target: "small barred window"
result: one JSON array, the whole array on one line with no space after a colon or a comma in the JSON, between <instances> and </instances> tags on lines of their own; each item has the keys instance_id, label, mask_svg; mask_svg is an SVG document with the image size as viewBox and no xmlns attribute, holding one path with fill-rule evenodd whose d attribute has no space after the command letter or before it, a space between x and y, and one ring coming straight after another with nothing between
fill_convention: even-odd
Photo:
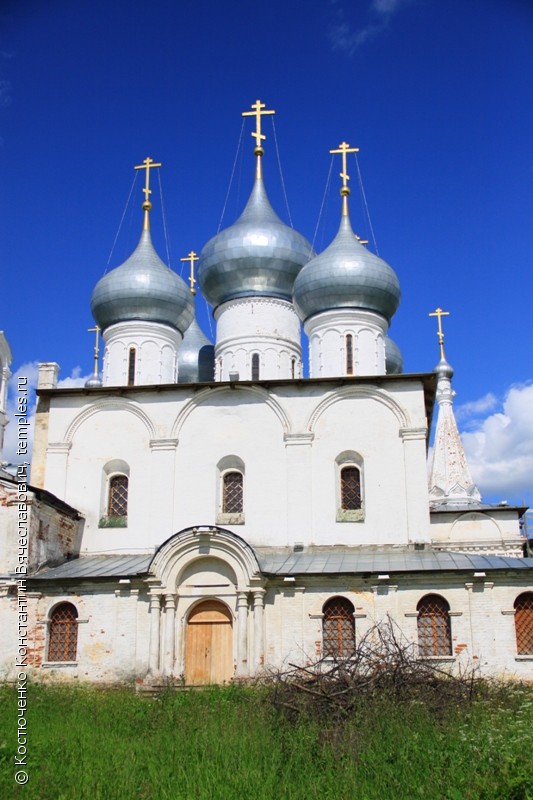
<instances>
[{"instance_id":1,"label":"small barred window","mask_svg":"<svg viewBox=\"0 0 533 800\"><path fill-rule=\"evenodd\" d=\"M255 353L252 355L252 359L251 366L252 364L252 369L251 380L255 381L259 380L260 376L260 365L259 354Z\"/></svg>"},{"instance_id":2,"label":"small barred window","mask_svg":"<svg viewBox=\"0 0 533 800\"><path fill-rule=\"evenodd\" d=\"M234 471L224 473L223 480L223 495L222 512L230 514L236 513L243 514L243 476L241 472Z\"/></svg>"},{"instance_id":3,"label":"small barred window","mask_svg":"<svg viewBox=\"0 0 533 800\"><path fill-rule=\"evenodd\" d=\"M107 513L109 517L126 517L128 506L128 477L125 475L115 475L110 478L109 484L108 508Z\"/></svg>"},{"instance_id":4,"label":"small barred window","mask_svg":"<svg viewBox=\"0 0 533 800\"><path fill-rule=\"evenodd\" d=\"M48 661L53 662L59 662L76 661L77 650L78 614L76 609L71 603L65 602L56 606L51 615L49 626Z\"/></svg>"},{"instance_id":5,"label":"small barred window","mask_svg":"<svg viewBox=\"0 0 533 800\"><path fill-rule=\"evenodd\" d=\"M338 658L346 658L352 656L355 650L355 630L354 607L350 601L342 597L336 597L327 601L323 608L323 655Z\"/></svg>"},{"instance_id":6,"label":"small barred window","mask_svg":"<svg viewBox=\"0 0 533 800\"><path fill-rule=\"evenodd\" d=\"M347 334L345 338L346 352L346 375L353 375L354 371L353 358L353 338L352 334Z\"/></svg>"},{"instance_id":7,"label":"small barred window","mask_svg":"<svg viewBox=\"0 0 533 800\"><path fill-rule=\"evenodd\" d=\"M346 466L341 469L340 479L341 487L341 508L344 510L354 510L361 509L362 505L361 500L361 485L360 472L358 468L354 466Z\"/></svg>"},{"instance_id":8,"label":"small barred window","mask_svg":"<svg viewBox=\"0 0 533 800\"><path fill-rule=\"evenodd\" d=\"M419 654L423 657L436 656L448 656L452 655L451 626L449 613L450 607L446 600L438 595L430 594L423 597L417 605L418 617L417 621Z\"/></svg>"},{"instance_id":9,"label":"small barred window","mask_svg":"<svg viewBox=\"0 0 533 800\"><path fill-rule=\"evenodd\" d=\"M517 597L514 604L515 614L515 628L517 647L517 654L522 655L533 655L533 592L525 592Z\"/></svg>"},{"instance_id":10,"label":"small barred window","mask_svg":"<svg viewBox=\"0 0 533 800\"><path fill-rule=\"evenodd\" d=\"M130 348L128 356L128 386L132 386L135 385L135 376L136 356L136 352L135 348Z\"/></svg>"}]
</instances>

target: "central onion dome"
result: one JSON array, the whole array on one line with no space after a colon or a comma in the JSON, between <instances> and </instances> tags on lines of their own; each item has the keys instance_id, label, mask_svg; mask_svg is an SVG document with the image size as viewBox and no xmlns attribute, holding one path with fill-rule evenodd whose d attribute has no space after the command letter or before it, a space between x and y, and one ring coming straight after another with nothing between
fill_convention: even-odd
<instances>
[{"instance_id":1,"label":"central onion dome","mask_svg":"<svg viewBox=\"0 0 533 800\"><path fill-rule=\"evenodd\" d=\"M139 242L134 252L125 262L106 275L97 283L91 298L91 307L94 318L99 326L103 330L116 323L139 320L163 324L171 327L184 334L194 318L194 305L192 297L184 281L162 261L153 247L149 228L145 225Z\"/></svg>"},{"instance_id":2,"label":"central onion dome","mask_svg":"<svg viewBox=\"0 0 533 800\"><path fill-rule=\"evenodd\" d=\"M202 292L210 304L215 307L229 300L242 297L277 297L291 301L294 281L299 272L314 254L310 243L300 234L282 222L270 205L262 178L258 176L244 211L235 223L211 239L203 248L199 262L198 277Z\"/></svg>"},{"instance_id":3,"label":"central onion dome","mask_svg":"<svg viewBox=\"0 0 533 800\"><path fill-rule=\"evenodd\" d=\"M376 312L390 321L399 304L401 293L398 279L395 273L387 263L366 249L357 239L352 229L349 216L343 213L339 230L333 241L321 254L310 261L301 271L297 277L294 286L293 301L300 318L304 321L315 315L328 310L346 308L354 308Z\"/></svg>"}]
</instances>

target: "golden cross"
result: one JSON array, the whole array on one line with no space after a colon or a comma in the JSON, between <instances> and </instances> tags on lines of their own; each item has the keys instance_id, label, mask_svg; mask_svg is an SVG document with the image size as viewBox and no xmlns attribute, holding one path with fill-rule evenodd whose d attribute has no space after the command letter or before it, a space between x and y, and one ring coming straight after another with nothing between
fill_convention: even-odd
<instances>
[{"instance_id":1,"label":"golden cross","mask_svg":"<svg viewBox=\"0 0 533 800\"><path fill-rule=\"evenodd\" d=\"M143 191L145 195L145 203L149 203L149 195L152 193L149 187L150 177L150 168L160 167L163 165L160 163L156 163L148 156L141 165L134 166L134 170L144 169L146 170L145 183L145 187Z\"/></svg>"},{"instance_id":2,"label":"golden cross","mask_svg":"<svg viewBox=\"0 0 533 800\"><path fill-rule=\"evenodd\" d=\"M88 332L95 332L96 336L95 338L94 355L94 374L97 375L98 373L99 346L99 340L100 328L97 324L95 327L88 329Z\"/></svg>"},{"instance_id":3,"label":"golden cross","mask_svg":"<svg viewBox=\"0 0 533 800\"><path fill-rule=\"evenodd\" d=\"M255 104L251 104L252 111L242 112L242 116L256 116L256 131L251 134L256 140L256 144L255 155L262 155L263 151L261 145L262 140L266 139L265 135L261 133L261 115L272 115L276 113L274 110L264 110L267 106L258 99Z\"/></svg>"},{"instance_id":4,"label":"golden cross","mask_svg":"<svg viewBox=\"0 0 533 800\"><path fill-rule=\"evenodd\" d=\"M180 259L183 262L190 261L190 277L189 275L190 290L193 295L196 295L195 285L197 282L194 276L194 262L199 260L199 258L195 252L196 251L191 250L187 256Z\"/></svg>"},{"instance_id":5,"label":"golden cross","mask_svg":"<svg viewBox=\"0 0 533 800\"><path fill-rule=\"evenodd\" d=\"M444 350L444 334L442 329L442 325L441 318L450 314L450 312L443 311L439 306L434 312L430 312L428 316L436 316L438 320L438 335L441 359L445 359Z\"/></svg>"},{"instance_id":6,"label":"golden cross","mask_svg":"<svg viewBox=\"0 0 533 800\"><path fill-rule=\"evenodd\" d=\"M338 149L330 150L330 154L342 154L342 172L340 173L343 183L340 193L343 198L343 215L348 216L348 208L347 199L350 192L348 185L348 181L350 178L347 172L347 153L355 153L359 152L359 148L350 148L349 144L344 141L340 144Z\"/></svg>"}]
</instances>

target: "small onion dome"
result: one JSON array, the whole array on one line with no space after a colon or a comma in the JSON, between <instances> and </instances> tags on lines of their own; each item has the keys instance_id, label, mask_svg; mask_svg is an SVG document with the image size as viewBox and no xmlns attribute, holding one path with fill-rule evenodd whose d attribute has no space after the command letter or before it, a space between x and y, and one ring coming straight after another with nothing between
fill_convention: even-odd
<instances>
[{"instance_id":1,"label":"small onion dome","mask_svg":"<svg viewBox=\"0 0 533 800\"><path fill-rule=\"evenodd\" d=\"M92 294L91 303L92 314L102 331L114 324L121 322L139 320L164 324L176 329L182 333L189 327L194 315L193 299L184 281L160 259L153 246L149 230L143 230L139 243L130 257L122 264L103 277L97 284Z\"/></svg>"},{"instance_id":2,"label":"small onion dome","mask_svg":"<svg viewBox=\"0 0 533 800\"><path fill-rule=\"evenodd\" d=\"M403 370L403 358L400 350L396 343L388 336L385 339L386 374L400 374Z\"/></svg>"},{"instance_id":3,"label":"small onion dome","mask_svg":"<svg viewBox=\"0 0 533 800\"><path fill-rule=\"evenodd\" d=\"M103 384L102 379L99 374L93 373L86 381L84 385L86 389L87 388L100 388Z\"/></svg>"},{"instance_id":4,"label":"small onion dome","mask_svg":"<svg viewBox=\"0 0 533 800\"><path fill-rule=\"evenodd\" d=\"M454 374L454 371L450 364L446 361L445 357L442 357L437 365L434 370L438 377L439 378L448 378L450 381Z\"/></svg>"},{"instance_id":5,"label":"small onion dome","mask_svg":"<svg viewBox=\"0 0 533 800\"><path fill-rule=\"evenodd\" d=\"M178 383L212 382L214 378L214 346L204 334L197 322L195 317L185 333L178 352Z\"/></svg>"},{"instance_id":6,"label":"small onion dome","mask_svg":"<svg viewBox=\"0 0 533 800\"><path fill-rule=\"evenodd\" d=\"M271 207L262 178L257 178L249 200L242 214L234 224L215 236L204 246L199 259L198 278L203 294L211 305L217 306L231 299L250 296L276 297L291 300L294 281L298 273L314 254L310 243L300 234L282 222Z\"/></svg>"},{"instance_id":7,"label":"small onion dome","mask_svg":"<svg viewBox=\"0 0 533 800\"><path fill-rule=\"evenodd\" d=\"M390 321L399 304L401 294L398 278L390 266L359 243L354 234L348 216L343 216L338 233L330 245L319 255L313 259L301 270L294 284L293 302L302 321L322 312L338 308L353 308L369 310L378 313Z\"/></svg>"}]
</instances>

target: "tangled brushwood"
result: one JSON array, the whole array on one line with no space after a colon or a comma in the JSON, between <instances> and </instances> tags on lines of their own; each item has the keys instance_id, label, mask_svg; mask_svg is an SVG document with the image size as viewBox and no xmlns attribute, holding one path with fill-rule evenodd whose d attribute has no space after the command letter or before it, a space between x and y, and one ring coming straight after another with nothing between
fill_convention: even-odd
<instances>
[{"instance_id":1,"label":"tangled brushwood","mask_svg":"<svg viewBox=\"0 0 533 800\"><path fill-rule=\"evenodd\" d=\"M437 713L444 713L446 709L470 702L484 692L485 685L473 668L460 672L448 670L442 661L419 658L416 644L407 641L394 621L389 616L372 627L358 642L352 654L344 658L326 656L305 666L290 664L288 669L273 676L271 700L276 708L294 721L303 716L331 722L347 719L357 709L375 699L386 697L397 702L422 702Z\"/></svg>"}]
</instances>

